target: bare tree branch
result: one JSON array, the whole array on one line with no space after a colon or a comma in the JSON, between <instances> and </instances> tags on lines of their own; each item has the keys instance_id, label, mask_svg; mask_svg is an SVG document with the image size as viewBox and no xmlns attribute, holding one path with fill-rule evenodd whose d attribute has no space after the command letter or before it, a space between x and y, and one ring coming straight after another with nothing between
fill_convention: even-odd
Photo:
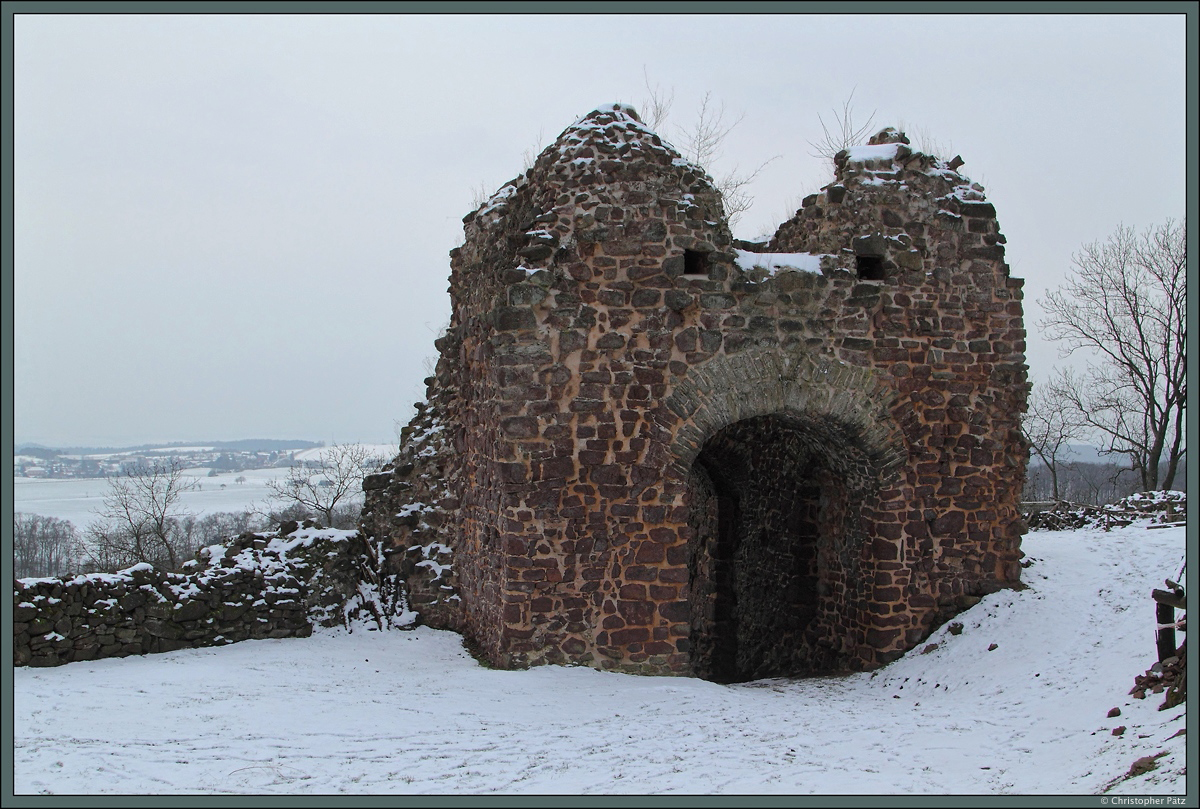
<instances>
[{"instance_id":1,"label":"bare tree branch","mask_svg":"<svg viewBox=\"0 0 1200 809\"><path fill-rule=\"evenodd\" d=\"M1028 401L1028 409L1022 419L1022 430L1034 453L1043 463L1050 472L1052 485L1052 498L1057 501L1061 499L1058 474L1065 457L1069 454L1069 442L1083 437L1085 427L1073 418L1074 412L1061 393L1052 387L1035 386Z\"/></svg>"},{"instance_id":2,"label":"bare tree branch","mask_svg":"<svg viewBox=\"0 0 1200 809\"><path fill-rule=\"evenodd\" d=\"M83 563L83 549L79 534L71 522L62 519L34 514L14 513L13 552L14 576L18 578L59 576L79 572Z\"/></svg>"},{"instance_id":3,"label":"bare tree branch","mask_svg":"<svg viewBox=\"0 0 1200 809\"><path fill-rule=\"evenodd\" d=\"M368 447L360 444L333 445L323 451L315 464L293 466L284 478L268 481L267 486L281 499L302 506L310 512L320 515L327 527L332 527L335 519L335 511L360 491L364 476L378 469L384 460L372 454Z\"/></svg>"},{"instance_id":4,"label":"bare tree branch","mask_svg":"<svg viewBox=\"0 0 1200 809\"><path fill-rule=\"evenodd\" d=\"M91 564L100 569L112 569L144 562L175 571L195 549L189 546L187 532L181 531L181 524L189 515L181 506L182 494L197 487L195 481L185 476L179 461L158 461L131 469L124 475L108 479L109 490L99 514L101 521L88 528L87 548Z\"/></svg>"},{"instance_id":5,"label":"bare tree branch","mask_svg":"<svg viewBox=\"0 0 1200 809\"><path fill-rule=\"evenodd\" d=\"M854 88L843 104L841 112L833 111L833 127L828 126L818 113L818 119L823 131L823 136L820 140L808 142L813 150L810 154L815 157L831 160L839 152L861 143L869 136L874 118L875 110L870 114L864 124L856 125L854 121L853 98L856 88Z\"/></svg>"},{"instance_id":6,"label":"bare tree branch","mask_svg":"<svg viewBox=\"0 0 1200 809\"><path fill-rule=\"evenodd\" d=\"M643 99L638 108L646 126L655 131L660 131L667 121L674 99L674 90L664 91L657 85L651 85L647 72L643 66L644 83L648 95Z\"/></svg>"},{"instance_id":7,"label":"bare tree branch","mask_svg":"<svg viewBox=\"0 0 1200 809\"><path fill-rule=\"evenodd\" d=\"M702 99L694 123L688 126L674 126L680 153L691 162L712 173L722 156L722 148L729 135L744 119L743 114L730 122L723 102L714 103L711 93L706 93ZM737 164L730 171L714 175L714 186L721 195L725 215L731 229L735 227L743 214L753 206L754 198L749 192L749 187L767 166L781 156L777 155L760 164L751 171L742 171ZM643 121L649 128L661 134L667 123L674 101L674 89L665 92L659 85L652 85L647 74L643 69L646 94L639 107Z\"/></svg>"},{"instance_id":8,"label":"bare tree branch","mask_svg":"<svg viewBox=\"0 0 1200 809\"><path fill-rule=\"evenodd\" d=\"M1105 242L1086 245L1074 256L1075 272L1061 289L1048 293L1041 302L1047 316L1041 324L1050 338L1064 342L1064 356L1080 350L1090 357L1083 371L1063 371L1052 384L1053 392L1074 412L1074 419L1105 436L1107 451L1125 456L1140 475L1145 490L1171 487L1186 447L1183 421L1186 410L1186 222L1170 220L1142 234L1122 226ZM1160 480L1160 466L1167 463Z\"/></svg>"}]
</instances>

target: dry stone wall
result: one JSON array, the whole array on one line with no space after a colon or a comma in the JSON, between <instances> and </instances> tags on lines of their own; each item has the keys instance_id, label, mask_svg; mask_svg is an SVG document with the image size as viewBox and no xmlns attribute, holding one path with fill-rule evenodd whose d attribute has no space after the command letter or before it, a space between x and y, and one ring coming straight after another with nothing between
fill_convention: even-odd
<instances>
[{"instance_id":1,"label":"dry stone wall","mask_svg":"<svg viewBox=\"0 0 1200 809\"><path fill-rule=\"evenodd\" d=\"M146 563L112 574L97 573L66 577L16 580L14 588L14 665L54 666L69 662L226 644L248 639L308 637L315 626L340 625L357 610L368 609L380 614L378 605L362 603L363 557L368 550L356 532L302 527L290 522L274 534L246 534L225 545L209 546L182 573L163 572Z\"/></svg>"},{"instance_id":2,"label":"dry stone wall","mask_svg":"<svg viewBox=\"0 0 1200 809\"><path fill-rule=\"evenodd\" d=\"M576 662L609 669L733 679L866 668L891 660L983 592L1019 585L1021 522L1016 508L1027 454L1017 426L1027 393L1020 281L1009 277L1000 232L980 187L938 159L911 151L903 135L891 129L835 158L835 177L765 244L734 243L712 180L643 125L631 108L614 105L596 110L565 131L528 170L464 220L466 241L451 254L452 319L428 393L392 467L369 480L364 532L390 546L389 568L407 582L428 623L461 628L494 665Z\"/></svg>"}]
</instances>

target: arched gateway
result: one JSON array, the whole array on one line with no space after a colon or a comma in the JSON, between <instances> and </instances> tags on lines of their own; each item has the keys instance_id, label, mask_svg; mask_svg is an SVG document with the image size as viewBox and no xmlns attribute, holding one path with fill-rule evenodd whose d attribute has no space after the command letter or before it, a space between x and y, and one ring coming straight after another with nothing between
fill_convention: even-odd
<instances>
[{"instance_id":1,"label":"arched gateway","mask_svg":"<svg viewBox=\"0 0 1200 809\"><path fill-rule=\"evenodd\" d=\"M836 671L852 666L857 644L873 622L868 607L875 593L863 583L874 582L874 515L881 511L881 493L896 490L907 448L890 411L897 397L867 369L851 369L799 352L788 354L753 350L713 360L687 374L665 403L685 424L674 432L672 473L686 479L691 671L698 676L725 681Z\"/></svg>"},{"instance_id":2,"label":"arched gateway","mask_svg":"<svg viewBox=\"0 0 1200 809\"><path fill-rule=\"evenodd\" d=\"M1027 393L1020 280L1010 278L994 210L979 188L940 159L911 151L903 135L891 129L835 157L835 177L765 243L735 242L710 178L644 126L630 107L611 105L594 111L566 130L527 170L465 219L465 243L451 254L452 323L438 344L440 362L392 465L367 480L363 530L388 547L388 568L427 624L460 629L493 664L509 667L551 662L732 680L862 669L893 659L979 595L1018 583L1022 525L1017 512L1026 455L1018 424Z\"/></svg>"}]
</instances>

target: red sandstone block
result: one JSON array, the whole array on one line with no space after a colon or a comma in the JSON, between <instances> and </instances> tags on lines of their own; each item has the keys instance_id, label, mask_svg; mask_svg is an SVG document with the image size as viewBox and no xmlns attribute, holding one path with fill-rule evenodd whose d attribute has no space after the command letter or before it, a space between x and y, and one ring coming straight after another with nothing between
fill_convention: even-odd
<instances>
[{"instance_id":1,"label":"red sandstone block","mask_svg":"<svg viewBox=\"0 0 1200 809\"><path fill-rule=\"evenodd\" d=\"M689 606L687 601L675 601L671 602L662 603L658 605L658 614L668 621L682 622L690 620L690 613Z\"/></svg>"},{"instance_id":2,"label":"red sandstone block","mask_svg":"<svg viewBox=\"0 0 1200 809\"><path fill-rule=\"evenodd\" d=\"M641 625L649 625L652 621L655 607L653 603L645 601L627 601L623 600L617 602L618 613L630 624Z\"/></svg>"},{"instance_id":3,"label":"red sandstone block","mask_svg":"<svg viewBox=\"0 0 1200 809\"><path fill-rule=\"evenodd\" d=\"M615 464L606 464L593 467L590 471L590 478L592 482L599 484L605 484L621 486L626 485L627 481L626 472L623 466Z\"/></svg>"},{"instance_id":4,"label":"red sandstone block","mask_svg":"<svg viewBox=\"0 0 1200 809\"><path fill-rule=\"evenodd\" d=\"M683 542L666 548L666 560L668 564L674 566L685 565L688 563L690 554L687 545ZM681 539L687 539L682 536Z\"/></svg>"},{"instance_id":5,"label":"red sandstone block","mask_svg":"<svg viewBox=\"0 0 1200 809\"><path fill-rule=\"evenodd\" d=\"M664 546L657 542L650 541L641 543L636 552L635 561L640 564L657 564L663 562L666 556Z\"/></svg>"},{"instance_id":6,"label":"red sandstone block","mask_svg":"<svg viewBox=\"0 0 1200 809\"><path fill-rule=\"evenodd\" d=\"M877 559L888 560L899 559L898 547L896 543L887 541L881 538L877 538L872 541L872 556Z\"/></svg>"},{"instance_id":7,"label":"red sandstone block","mask_svg":"<svg viewBox=\"0 0 1200 809\"><path fill-rule=\"evenodd\" d=\"M645 522L653 524L663 522L665 518L667 510L665 506L657 505L650 506L645 504L642 508L642 515ZM669 539L663 539L658 536L656 532L665 531L672 535L671 539L675 538L671 529L651 529L650 534L651 538L661 542L672 541Z\"/></svg>"},{"instance_id":8,"label":"red sandstone block","mask_svg":"<svg viewBox=\"0 0 1200 809\"><path fill-rule=\"evenodd\" d=\"M661 573L653 568L642 565L635 565L626 569L625 574L625 578L631 581L642 581L649 582L654 581ZM662 574L670 571L661 571Z\"/></svg>"},{"instance_id":9,"label":"red sandstone block","mask_svg":"<svg viewBox=\"0 0 1200 809\"><path fill-rule=\"evenodd\" d=\"M883 649L893 644L901 635L901 631L897 629L880 630L872 628L867 633L866 639L869 644L877 649Z\"/></svg>"},{"instance_id":10,"label":"red sandstone block","mask_svg":"<svg viewBox=\"0 0 1200 809\"><path fill-rule=\"evenodd\" d=\"M937 518L933 525L933 534L943 536L958 535L963 531L965 523L965 515L959 511L954 511L945 514Z\"/></svg>"},{"instance_id":11,"label":"red sandstone block","mask_svg":"<svg viewBox=\"0 0 1200 809\"><path fill-rule=\"evenodd\" d=\"M665 568L659 571L657 577L660 582L686 584L689 580L689 573L686 567L677 567L675 568Z\"/></svg>"},{"instance_id":12,"label":"red sandstone block","mask_svg":"<svg viewBox=\"0 0 1200 809\"><path fill-rule=\"evenodd\" d=\"M498 463L496 465L498 474L503 481L510 483L520 483L525 482L528 478L528 469L524 463Z\"/></svg>"},{"instance_id":13,"label":"red sandstone block","mask_svg":"<svg viewBox=\"0 0 1200 809\"><path fill-rule=\"evenodd\" d=\"M650 632L648 628L642 627L634 627L609 632L609 643L616 646L629 646L636 643L643 643L650 639Z\"/></svg>"}]
</instances>

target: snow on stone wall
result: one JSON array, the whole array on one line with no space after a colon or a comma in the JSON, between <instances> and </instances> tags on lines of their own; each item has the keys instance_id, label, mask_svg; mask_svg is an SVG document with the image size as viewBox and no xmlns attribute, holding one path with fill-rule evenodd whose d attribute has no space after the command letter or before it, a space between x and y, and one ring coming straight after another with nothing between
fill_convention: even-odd
<instances>
[{"instance_id":1,"label":"snow on stone wall","mask_svg":"<svg viewBox=\"0 0 1200 809\"><path fill-rule=\"evenodd\" d=\"M74 661L170 651L183 648L220 645L253 638L308 637L315 625L342 625L354 611L369 607L361 592L361 559L367 547L356 531L300 527L291 522L272 534L246 534L225 545L208 546L181 572L165 572L143 563L113 574L99 573L14 581L14 665L53 666Z\"/></svg>"}]
</instances>

